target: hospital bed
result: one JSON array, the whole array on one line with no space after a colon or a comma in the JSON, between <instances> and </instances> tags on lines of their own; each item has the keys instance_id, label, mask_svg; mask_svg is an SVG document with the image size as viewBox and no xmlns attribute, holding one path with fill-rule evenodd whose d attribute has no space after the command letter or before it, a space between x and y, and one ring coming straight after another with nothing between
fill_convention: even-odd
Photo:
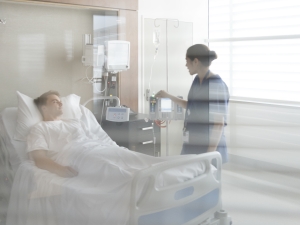
<instances>
[{"instance_id":1,"label":"hospital bed","mask_svg":"<svg viewBox=\"0 0 300 225\"><path fill-rule=\"evenodd\" d=\"M231 220L225 211L222 210L221 191L221 158L219 153L214 152L200 155L194 155L191 157L185 157L157 164L148 168L139 171L133 179L131 187L131 191L129 205L129 219L125 224L136 225L175 225L179 224L190 225L227 225L231 224ZM31 201L44 201L50 199L48 207L39 209L40 213L44 215L48 213L42 211L51 209L51 204L55 204L56 209L50 210L52 214L61 209L57 206L61 203L59 199L60 193L59 182L52 184L50 179L52 175L44 171L38 178L33 180L36 184L32 184L31 187L17 187L15 183L12 189L11 196L15 196L10 202L8 213L8 225L30 224L30 222L20 221L17 208L22 207L23 214L29 213L26 206ZM26 146L24 142L14 141L13 136L17 118L17 108L7 108L0 114L0 127L1 145L8 154L9 162L12 166L13 174L22 174L22 171L27 170L33 171L27 177L20 177L17 179L31 179L35 171L39 170L27 157L25 151ZM177 182L167 185L159 185L163 173L168 174L175 174L183 168L201 163L203 171L200 175L181 182ZM88 127L93 126L99 126L94 116L87 108L80 106L83 114L81 119ZM39 193L38 182L47 182L50 186L55 184L58 188L51 189L53 193ZM21 206L16 197L26 199L25 205ZM48 219L46 224L55 224L55 222ZM211 163L213 159L216 163L216 169Z\"/></svg>"}]
</instances>

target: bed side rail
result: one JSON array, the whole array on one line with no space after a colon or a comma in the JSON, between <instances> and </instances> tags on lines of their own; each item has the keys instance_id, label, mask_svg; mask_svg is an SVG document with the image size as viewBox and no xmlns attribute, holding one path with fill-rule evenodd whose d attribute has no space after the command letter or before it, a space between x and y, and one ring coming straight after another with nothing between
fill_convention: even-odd
<instances>
[{"instance_id":1,"label":"bed side rail","mask_svg":"<svg viewBox=\"0 0 300 225\"><path fill-rule=\"evenodd\" d=\"M188 158L164 162L146 169L139 171L133 180L132 187L130 207L130 225L136 225L161 224L170 225L183 224L187 225L192 224L198 224L206 219L216 211L221 209L221 155L217 152L212 152L199 155L195 155L191 158ZM159 175L164 171L184 165L188 165L197 162L205 164L205 170L203 174L191 180L164 187L157 187L156 185ZM147 187L145 192L142 197L138 199L138 194L139 182L148 179ZM217 165L217 170L214 176L213 171L212 160L215 160Z\"/></svg>"}]
</instances>

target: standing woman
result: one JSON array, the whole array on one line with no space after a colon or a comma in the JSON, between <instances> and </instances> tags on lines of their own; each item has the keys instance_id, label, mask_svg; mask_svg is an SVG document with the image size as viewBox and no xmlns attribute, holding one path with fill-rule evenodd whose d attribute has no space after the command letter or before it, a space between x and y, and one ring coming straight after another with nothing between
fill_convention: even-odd
<instances>
[{"instance_id":1,"label":"standing woman","mask_svg":"<svg viewBox=\"0 0 300 225\"><path fill-rule=\"evenodd\" d=\"M197 74L194 79L189 92L187 101L176 97L162 90L157 93L155 97L162 98L169 98L177 104L186 109L183 133L183 145L181 154L200 154L217 150L221 154L223 163L228 162L226 141L224 133L224 125L227 125L227 110L229 99L229 94L227 86L220 77L209 70L209 67L214 59L217 59L217 55L214 51L210 51L207 46L201 44L197 44L188 48L186 55L186 67L188 68L190 75Z\"/></svg>"}]
</instances>

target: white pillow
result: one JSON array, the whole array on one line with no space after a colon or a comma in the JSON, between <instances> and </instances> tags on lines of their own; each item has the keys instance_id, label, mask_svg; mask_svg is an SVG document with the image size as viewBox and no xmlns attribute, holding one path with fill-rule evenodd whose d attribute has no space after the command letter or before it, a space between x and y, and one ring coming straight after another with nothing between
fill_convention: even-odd
<instances>
[{"instance_id":1,"label":"white pillow","mask_svg":"<svg viewBox=\"0 0 300 225\"><path fill-rule=\"evenodd\" d=\"M14 136L14 139L20 141L26 141L26 138L30 130L34 125L43 120L42 116L34 102L34 99L23 94L17 91L18 102L17 125ZM79 105L80 101L80 97L74 94L71 94L67 96L60 98L63 105L63 113L60 119L80 119L82 115Z\"/></svg>"}]
</instances>

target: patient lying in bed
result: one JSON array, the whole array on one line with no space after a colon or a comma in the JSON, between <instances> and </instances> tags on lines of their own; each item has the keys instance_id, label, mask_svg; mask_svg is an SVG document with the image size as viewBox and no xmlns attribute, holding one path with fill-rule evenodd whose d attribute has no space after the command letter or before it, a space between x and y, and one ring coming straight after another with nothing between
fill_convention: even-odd
<instances>
[{"instance_id":1,"label":"patient lying in bed","mask_svg":"<svg viewBox=\"0 0 300 225\"><path fill-rule=\"evenodd\" d=\"M115 142L111 141L105 142L94 134L90 132L80 120L61 120L60 117L63 113L62 108L63 106L60 100L58 92L50 91L45 93L36 99L34 101L43 116L43 120L34 126L31 130L27 138L27 150L30 156L34 161L37 167L58 175L62 177L72 177L76 176L81 172L78 164L75 164L76 160L73 158L84 151L90 151L91 146L97 146L98 148L113 147L116 155L118 157L122 160L122 155L125 154L130 157L135 158L133 152L123 148L118 147ZM162 159L145 156L147 159L147 164L139 159L134 160L133 168L128 163L127 159L123 169L142 169L149 166L149 162L154 163L161 162ZM118 167L122 168L122 164L118 164ZM111 160L115 161L115 159L110 158ZM94 160L94 158L89 160Z\"/></svg>"},{"instance_id":2,"label":"patient lying in bed","mask_svg":"<svg viewBox=\"0 0 300 225\"><path fill-rule=\"evenodd\" d=\"M82 121L74 119L70 120L61 120L62 110L63 106L57 92L47 92L35 100L36 104L43 116L43 120L34 126L27 137L27 151L37 167L41 169L65 178L72 178L63 180L53 177L51 182L61 182L64 189L60 198L67 203L67 209L73 216L63 216L65 220L71 220L65 224L87 224L87 220L94 224L92 221L101 221L101 224L125 224L128 219L128 208L132 179L137 172L154 164L166 161L166 159L153 157L132 151L119 146L109 138L103 140L88 130ZM48 184L41 184L42 188ZM76 222L72 220L76 218Z\"/></svg>"}]
</instances>

